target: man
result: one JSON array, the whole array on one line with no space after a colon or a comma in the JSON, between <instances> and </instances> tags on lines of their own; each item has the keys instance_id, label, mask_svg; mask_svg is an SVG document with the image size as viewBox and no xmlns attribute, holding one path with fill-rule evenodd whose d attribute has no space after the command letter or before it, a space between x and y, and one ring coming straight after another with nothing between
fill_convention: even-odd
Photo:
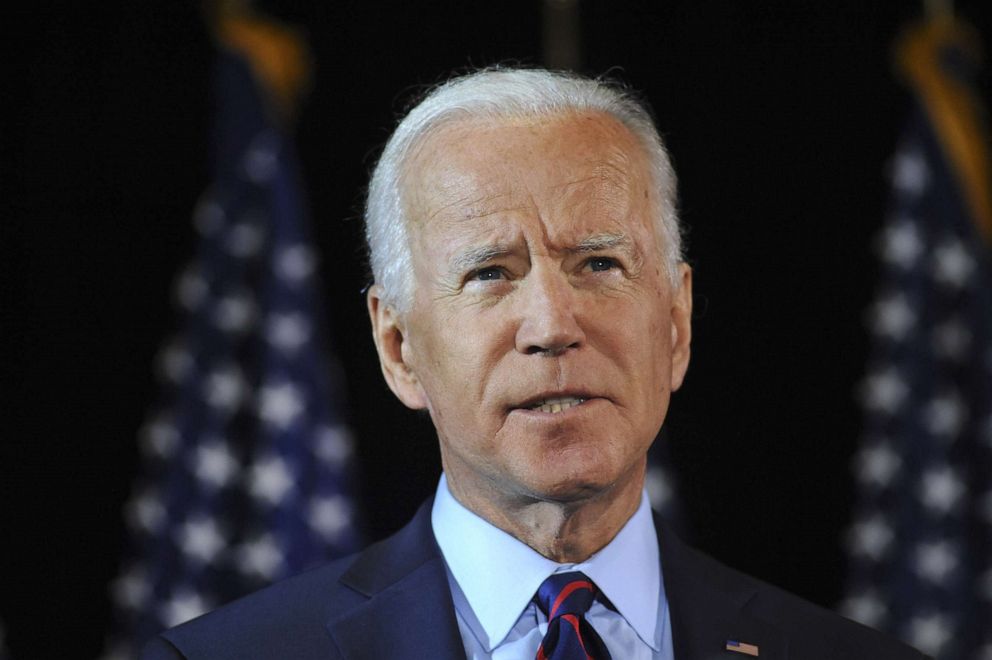
<instances>
[{"instance_id":1,"label":"man","mask_svg":"<svg viewBox=\"0 0 992 660\"><path fill-rule=\"evenodd\" d=\"M368 310L385 380L398 398L410 408L428 411L437 430L444 472L435 496L399 534L359 554L293 578L164 634L147 648L145 658L679 658L919 658L918 652L716 563L683 545L651 514L643 491L647 451L687 370L690 349L691 269L682 261L675 205L675 176L646 110L625 92L600 82L541 71L489 70L453 80L431 93L398 125L372 177L367 210L367 234L375 282L368 294Z\"/></svg>"}]
</instances>

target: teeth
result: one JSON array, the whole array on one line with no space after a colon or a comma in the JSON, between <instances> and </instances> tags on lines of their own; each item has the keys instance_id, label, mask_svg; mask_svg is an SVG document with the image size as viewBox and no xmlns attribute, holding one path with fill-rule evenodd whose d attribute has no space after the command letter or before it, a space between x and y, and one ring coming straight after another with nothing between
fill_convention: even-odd
<instances>
[{"instance_id":1,"label":"teeth","mask_svg":"<svg viewBox=\"0 0 992 660\"><path fill-rule=\"evenodd\" d=\"M565 397L563 398L554 398L548 399L533 405L530 409L548 413L558 413L585 402L585 399L572 397Z\"/></svg>"}]
</instances>

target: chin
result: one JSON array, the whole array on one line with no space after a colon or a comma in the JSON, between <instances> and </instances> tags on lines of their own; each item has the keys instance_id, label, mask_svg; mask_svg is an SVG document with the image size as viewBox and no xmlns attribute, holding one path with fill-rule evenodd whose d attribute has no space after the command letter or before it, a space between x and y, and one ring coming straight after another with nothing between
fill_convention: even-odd
<instances>
[{"instance_id":1,"label":"chin","mask_svg":"<svg viewBox=\"0 0 992 660\"><path fill-rule=\"evenodd\" d=\"M588 500L610 490L618 481L618 476L615 471L606 469L602 461L592 465L576 466L553 465L528 481L533 485L532 491L538 498L558 502L574 502Z\"/></svg>"},{"instance_id":2,"label":"chin","mask_svg":"<svg viewBox=\"0 0 992 660\"><path fill-rule=\"evenodd\" d=\"M543 457L543 461L535 461L533 465L546 465L537 478L549 499L560 501L586 500L622 489L638 479L643 485L643 475L646 464L646 453L631 457L627 452L605 451L600 447L587 447L575 448L550 457Z\"/></svg>"}]
</instances>

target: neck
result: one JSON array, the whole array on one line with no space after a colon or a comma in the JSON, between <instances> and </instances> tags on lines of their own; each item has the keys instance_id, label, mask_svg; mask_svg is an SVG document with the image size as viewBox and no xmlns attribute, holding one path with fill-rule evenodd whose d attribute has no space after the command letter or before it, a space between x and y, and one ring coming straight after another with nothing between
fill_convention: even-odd
<instances>
[{"instance_id":1,"label":"neck","mask_svg":"<svg viewBox=\"0 0 992 660\"><path fill-rule=\"evenodd\" d=\"M595 492L566 500L549 499L532 494L502 493L490 484L488 488L466 488L462 481L446 470L448 486L453 496L464 506L497 527L510 534L542 555L559 563L581 563L608 544L633 515L639 506L644 482L644 463L616 483Z\"/></svg>"}]
</instances>

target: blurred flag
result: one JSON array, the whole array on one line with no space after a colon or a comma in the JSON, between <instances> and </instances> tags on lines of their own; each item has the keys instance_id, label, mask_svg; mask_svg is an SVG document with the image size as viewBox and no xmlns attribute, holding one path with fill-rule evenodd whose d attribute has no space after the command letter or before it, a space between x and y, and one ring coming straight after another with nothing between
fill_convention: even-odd
<instances>
[{"instance_id":1,"label":"blurred flag","mask_svg":"<svg viewBox=\"0 0 992 660\"><path fill-rule=\"evenodd\" d=\"M352 444L342 418L342 392L323 338L315 265L295 155L282 120L288 113L288 86L277 96L269 82L288 67L272 62L272 55L303 53L288 40L288 32L246 19L221 26L215 76L216 98L212 184L196 210L194 223L201 237L198 256L177 281L176 294L184 313L184 330L161 353L159 365L164 390L162 406L140 433L144 464L126 514L132 537L131 554L111 588L117 611L117 633L107 650L107 657L133 657L144 641L152 635L274 581L355 549L354 508L347 484Z\"/></svg>"},{"instance_id":2,"label":"blurred flag","mask_svg":"<svg viewBox=\"0 0 992 660\"><path fill-rule=\"evenodd\" d=\"M863 391L866 414L864 444L854 464L860 495L849 535L850 565L847 600L841 606L847 616L892 633L941 660L992 660L992 200L987 139L977 98L970 85L977 47L966 30L948 19L936 20L908 35L899 50L899 64L914 93L915 104L893 162L891 214L884 227L880 248L883 264L880 287L870 318L874 347Z\"/></svg>"},{"instance_id":3,"label":"blurred flag","mask_svg":"<svg viewBox=\"0 0 992 660\"><path fill-rule=\"evenodd\" d=\"M678 493L678 481L676 477L677 472L674 468L671 447L672 439L664 426L648 452L648 459L645 477L645 486L652 509L663 517L683 538L691 538L690 530L686 529L681 503Z\"/></svg>"}]
</instances>

